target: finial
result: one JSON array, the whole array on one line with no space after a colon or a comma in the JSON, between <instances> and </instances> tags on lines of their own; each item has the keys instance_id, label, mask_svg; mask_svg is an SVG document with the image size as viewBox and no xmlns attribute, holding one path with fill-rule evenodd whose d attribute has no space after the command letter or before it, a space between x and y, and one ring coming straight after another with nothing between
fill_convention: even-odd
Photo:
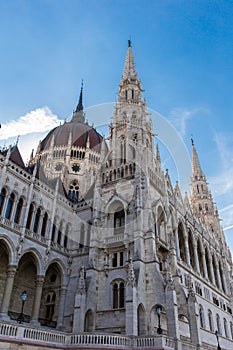
<instances>
[{"instance_id":1,"label":"finial","mask_svg":"<svg viewBox=\"0 0 233 350\"><path fill-rule=\"evenodd\" d=\"M129 39L128 42L128 47L131 47L131 39Z\"/></svg>"},{"instance_id":2,"label":"finial","mask_svg":"<svg viewBox=\"0 0 233 350\"><path fill-rule=\"evenodd\" d=\"M191 141L192 147L194 145L194 141L192 135L191 136Z\"/></svg>"},{"instance_id":3,"label":"finial","mask_svg":"<svg viewBox=\"0 0 233 350\"><path fill-rule=\"evenodd\" d=\"M18 135L16 141L16 146L18 146L19 138L20 140L20 135Z\"/></svg>"}]
</instances>

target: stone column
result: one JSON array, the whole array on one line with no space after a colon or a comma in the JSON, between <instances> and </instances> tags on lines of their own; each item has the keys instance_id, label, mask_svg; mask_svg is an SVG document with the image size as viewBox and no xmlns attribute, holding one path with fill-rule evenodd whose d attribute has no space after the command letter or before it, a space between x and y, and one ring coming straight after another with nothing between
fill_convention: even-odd
<instances>
[{"instance_id":1,"label":"stone column","mask_svg":"<svg viewBox=\"0 0 233 350\"><path fill-rule=\"evenodd\" d=\"M188 244L188 237L186 234L184 237L184 241L185 253L187 265L189 266L191 265L190 262L189 245Z\"/></svg>"},{"instance_id":2,"label":"stone column","mask_svg":"<svg viewBox=\"0 0 233 350\"><path fill-rule=\"evenodd\" d=\"M194 260L197 273L200 274L200 269L198 257L197 250L197 244L196 240L192 243L194 243Z\"/></svg>"},{"instance_id":3,"label":"stone column","mask_svg":"<svg viewBox=\"0 0 233 350\"><path fill-rule=\"evenodd\" d=\"M180 257L180 253L179 242L178 233L178 229L176 226L175 231L175 240L176 250L177 258L179 261Z\"/></svg>"},{"instance_id":4,"label":"stone column","mask_svg":"<svg viewBox=\"0 0 233 350\"><path fill-rule=\"evenodd\" d=\"M35 294L34 299L32 312L31 323L35 325L39 325L39 321L38 320L40 308L42 291L43 287L44 280L45 276L37 276Z\"/></svg>"},{"instance_id":5,"label":"stone column","mask_svg":"<svg viewBox=\"0 0 233 350\"><path fill-rule=\"evenodd\" d=\"M222 282L220 276L219 269L217 264L215 264L216 270L216 274L217 282L216 280L217 286L220 287L218 288L222 290Z\"/></svg>"},{"instance_id":6,"label":"stone column","mask_svg":"<svg viewBox=\"0 0 233 350\"><path fill-rule=\"evenodd\" d=\"M207 268L205 254L204 248L203 250L203 247L201 252L202 254L202 261L204 273L204 277L207 281L209 278Z\"/></svg>"},{"instance_id":7,"label":"stone column","mask_svg":"<svg viewBox=\"0 0 233 350\"><path fill-rule=\"evenodd\" d=\"M3 296L2 305L1 303L0 319L5 319L5 320L9 319L8 315L8 311L10 302L11 295L13 287L14 279L16 271L16 266L10 265L12 266L8 266L6 282Z\"/></svg>"},{"instance_id":8,"label":"stone column","mask_svg":"<svg viewBox=\"0 0 233 350\"><path fill-rule=\"evenodd\" d=\"M61 287L60 295L59 306L58 312L57 327L58 329L62 329L63 324L63 320L65 304L65 299L67 291L67 287L68 286L64 285L62 286Z\"/></svg>"},{"instance_id":9,"label":"stone column","mask_svg":"<svg viewBox=\"0 0 233 350\"><path fill-rule=\"evenodd\" d=\"M209 256L209 262L210 270L210 274L211 281L215 286L216 284L215 277L213 267L213 261L212 256Z\"/></svg>"}]
</instances>

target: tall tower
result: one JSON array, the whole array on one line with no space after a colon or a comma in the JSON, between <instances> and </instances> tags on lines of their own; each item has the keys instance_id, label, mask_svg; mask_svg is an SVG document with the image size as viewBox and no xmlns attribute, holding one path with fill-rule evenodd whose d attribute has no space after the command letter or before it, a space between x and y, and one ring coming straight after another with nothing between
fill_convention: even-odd
<instances>
[{"instance_id":1,"label":"tall tower","mask_svg":"<svg viewBox=\"0 0 233 350\"><path fill-rule=\"evenodd\" d=\"M110 147L113 151L112 158L116 164L125 163L129 161L135 160L140 153L139 150L142 150L145 155L145 149L152 154L153 150L153 134L151 121L147 121L148 115L146 109L146 102L142 98L142 91L141 84L136 71L130 39L128 42L128 47L123 74L119 86L118 99L115 107L115 111L112 122L110 126Z\"/></svg>"},{"instance_id":2,"label":"tall tower","mask_svg":"<svg viewBox=\"0 0 233 350\"><path fill-rule=\"evenodd\" d=\"M217 209L215 207L212 196L211 191L209 190L207 181L204 173L201 168L199 160L193 140L192 141L192 165L191 188L191 206L193 213L199 217L200 221L204 223L209 230L213 233L219 228L219 222Z\"/></svg>"}]
</instances>

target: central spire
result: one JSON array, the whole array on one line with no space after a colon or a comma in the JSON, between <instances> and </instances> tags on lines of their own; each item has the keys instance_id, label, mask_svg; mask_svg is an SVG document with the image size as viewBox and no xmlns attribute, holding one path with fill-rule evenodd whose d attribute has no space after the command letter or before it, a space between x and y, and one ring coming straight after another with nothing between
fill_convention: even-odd
<instances>
[{"instance_id":1,"label":"central spire","mask_svg":"<svg viewBox=\"0 0 233 350\"><path fill-rule=\"evenodd\" d=\"M128 40L128 48L125 63L124 70L122 78L122 82L123 81L128 79L132 81L138 80L138 78L135 66L133 54L131 44L131 40Z\"/></svg>"}]
</instances>

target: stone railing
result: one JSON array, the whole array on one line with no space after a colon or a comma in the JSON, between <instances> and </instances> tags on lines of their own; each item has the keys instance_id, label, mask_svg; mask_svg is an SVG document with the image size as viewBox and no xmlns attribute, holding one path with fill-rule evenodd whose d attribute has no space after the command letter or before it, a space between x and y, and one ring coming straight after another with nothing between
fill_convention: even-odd
<instances>
[{"instance_id":1,"label":"stone railing","mask_svg":"<svg viewBox=\"0 0 233 350\"><path fill-rule=\"evenodd\" d=\"M122 234L117 234L113 236L107 237L106 238L106 242L107 244L111 244L125 240L124 239L124 233Z\"/></svg>"},{"instance_id":2,"label":"stone railing","mask_svg":"<svg viewBox=\"0 0 233 350\"><path fill-rule=\"evenodd\" d=\"M3 342L13 343L17 342L18 344L25 343L33 345L33 344L37 345L39 350L39 345L46 345L46 349L77 349L81 348L100 349L108 348L109 349L121 349L152 348L158 348L170 350L174 350L174 341L166 336L134 337L113 334L85 333L76 334L64 333L57 331L53 331L40 328L34 328L27 325L20 325L16 323L5 323L0 320L0 343ZM184 350L188 350L190 348L184 348Z\"/></svg>"}]
</instances>

